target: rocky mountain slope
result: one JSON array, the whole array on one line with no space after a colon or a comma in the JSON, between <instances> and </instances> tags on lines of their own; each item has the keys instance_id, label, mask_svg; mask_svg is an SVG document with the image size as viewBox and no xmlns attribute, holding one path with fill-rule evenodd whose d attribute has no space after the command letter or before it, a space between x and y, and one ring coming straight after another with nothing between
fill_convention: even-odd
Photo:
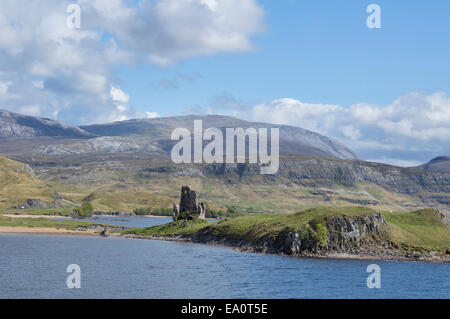
<instances>
[{"instance_id":1,"label":"rocky mountain slope","mask_svg":"<svg viewBox=\"0 0 450 319\"><path fill-rule=\"evenodd\" d=\"M407 210L431 207L446 211L450 211L450 173L444 169L448 158L439 158L422 167L406 168L357 160L357 155L340 144L324 136L295 127L280 126L280 167L277 174L262 176L258 164L174 164L168 155L174 142L169 140L172 129L183 126L193 132L194 119L203 119L203 128L216 127L223 130L228 127L255 128L276 126L262 123L252 123L225 116L212 115L199 117L195 116L134 120L87 126L80 128L70 127L54 121L20 116L3 110L1 122L26 127L34 133L22 133L0 138L0 153L10 158L30 165L39 178L57 185L55 190L69 199L79 202L90 195L96 209L107 211L131 211L137 208L151 208L169 207L173 201L172 194L183 185L195 186L210 204L220 209L225 209L230 205L249 212L287 212L319 205L364 205L381 209ZM54 133L56 128L65 132L66 136L61 133ZM38 134L50 134L45 137Z\"/></svg>"},{"instance_id":2,"label":"rocky mountain slope","mask_svg":"<svg viewBox=\"0 0 450 319\"><path fill-rule=\"evenodd\" d=\"M170 139L170 134L174 129L179 127L189 129L193 135L193 128L194 120L202 120L204 130L208 128L213 127L221 129L224 135L226 128L241 128L246 129L251 127L256 129L265 128L269 130L276 127L280 129L280 154L294 154L311 155L323 157L330 157L346 159L359 159L355 153L339 142L313 132L297 127L282 125L276 125L265 123L248 122L227 116L215 115L207 115L205 116L183 116L149 119L131 120L100 125L82 126L82 129L93 134L104 136L118 136L122 137L139 136L144 136L148 139L158 142L163 150L169 151L174 143Z\"/></svg>"},{"instance_id":3,"label":"rocky mountain slope","mask_svg":"<svg viewBox=\"0 0 450 319\"><path fill-rule=\"evenodd\" d=\"M0 137L6 138L7 137L23 137L27 138L31 137L44 136L72 137L81 138L93 137L94 135L87 132L77 127L73 126L57 121L45 118L42 118L24 115L4 110L0 110Z\"/></svg>"},{"instance_id":4,"label":"rocky mountain slope","mask_svg":"<svg viewBox=\"0 0 450 319\"><path fill-rule=\"evenodd\" d=\"M446 172L450 172L450 156L440 156L433 159L427 163L420 166L418 167L425 170L437 171Z\"/></svg>"},{"instance_id":5,"label":"rocky mountain slope","mask_svg":"<svg viewBox=\"0 0 450 319\"><path fill-rule=\"evenodd\" d=\"M157 143L152 142L147 139L138 137L132 138L105 136L103 137L92 138L87 140L75 141L72 143L67 143L44 145L38 147L32 151L32 154L37 156L48 155L91 154L100 153L119 153L142 154L163 154L164 152Z\"/></svg>"},{"instance_id":6,"label":"rocky mountain slope","mask_svg":"<svg viewBox=\"0 0 450 319\"><path fill-rule=\"evenodd\" d=\"M98 209L116 211L129 211L139 207L170 207L174 200L173 193L183 185L193 185L208 203L222 209L230 205L249 212L287 212L318 205L346 206L351 205L363 205L380 209L408 210L430 207L448 211L450 206L450 173L428 171L417 168L403 168L377 163L295 155L280 156L280 169L276 175L261 175L258 164L174 164L166 155L121 154L88 154L39 157L24 159L34 170L39 178L57 183L62 189L57 191L78 202L88 195L95 193L92 200Z\"/></svg>"},{"instance_id":7,"label":"rocky mountain slope","mask_svg":"<svg viewBox=\"0 0 450 319\"><path fill-rule=\"evenodd\" d=\"M178 141L171 141L170 137L173 130L178 127L187 128L193 133L194 120L202 120L204 130L211 127L215 127L221 129L225 135L226 128L267 128L270 132L270 128L276 127L280 128L280 154L293 154L310 155L329 158L359 159L355 153L337 141L313 132L302 129L298 127L249 122L226 116L213 115L201 116L185 116L150 119L138 119L111 123L77 127L49 119L23 115L7 111L0 110L0 137L9 138L14 138L14 144L19 144L27 148L18 150L5 143L0 143L0 154L15 155L19 154L48 155L108 153L169 154L173 146ZM34 137L33 143L25 143ZM62 136L66 140L61 140Z\"/></svg>"}]
</instances>

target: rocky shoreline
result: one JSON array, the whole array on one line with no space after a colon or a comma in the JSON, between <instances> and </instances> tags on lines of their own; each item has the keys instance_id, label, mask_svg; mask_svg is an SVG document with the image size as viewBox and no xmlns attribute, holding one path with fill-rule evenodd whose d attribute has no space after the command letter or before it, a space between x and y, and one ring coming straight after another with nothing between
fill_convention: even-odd
<instances>
[{"instance_id":1,"label":"rocky shoreline","mask_svg":"<svg viewBox=\"0 0 450 319\"><path fill-rule=\"evenodd\" d=\"M204 244L213 246L230 247L237 251L241 252L262 254L291 257L306 258L321 258L344 259L379 260L402 261L411 261L441 263L450 264L450 252L447 251L446 255L439 256L431 253L427 254L420 254L399 249L386 249L374 250L376 249L345 251L324 251L312 253L306 252L291 254L271 248L267 246L256 245L245 241L236 241L223 239L201 238L197 236L192 237L178 236L162 236L129 234L121 235L111 234L117 236L128 238L152 240L167 241L191 243Z\"/></svg>"},{"instance_id":2,"label":"rocky shoreline","mask_svg":"<svg viewBox=\"0 0 450 319\"><path fill-rule=\"evenodd\" d=\"M332 258L370 259L416 261L450 263L450 250L440 251L434 251L412 246L400 246L392 241L389 233L390 227L381 213L374 212L355 216L341 215L331 216L323 220L321 224L310 220L309 226L304 225L296 230L282 230L260 237L256 237L243 235L237 236L232 232L220 231L214 226L203 227L191 234L166 234L162 235L144 234L137 234L123 235L138 238L143 238L161 240L180 241L232 247L237 251L297 257Z\"/></svg>"},{"instance_id":3,"label":"rocky shoreline","mask_svg":"<svg viewBox=\"0 0 450 319\"><path fill-rule=\"evenodd\" d=\"M323 250L315 252L306 251L290 253L269 243L260 244L256 244L245 241L231 240L223 238L218 238L196 235L191 237L183 236L163 236L147 235L123 234L116 232L124 229L120 227L102 227L95 225L96 226L79 227L75 230L56 229L48 228L14 227L4 227L0 229L0 233L17 233L40 234L71 235L89 236L116 237L177 242L184 242L211 245L212 246L230 247L237 251L242 252L304 258L321 258L344 259L379 260L428 262L450 264L450 250L443 255L438 255L432 252L426 253L419 253L392 247L367 247L358 249L342 250Z\"/></svg>"}]
</instances>

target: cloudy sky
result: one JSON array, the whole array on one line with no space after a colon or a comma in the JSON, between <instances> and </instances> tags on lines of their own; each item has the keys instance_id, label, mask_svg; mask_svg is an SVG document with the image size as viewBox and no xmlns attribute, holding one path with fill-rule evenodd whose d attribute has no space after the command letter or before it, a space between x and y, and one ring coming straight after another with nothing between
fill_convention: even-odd
<instances>
[{"instance_id":1,"label":"cloudy sky","mask_svg":"<svg viewBox=\"0 0 450 319\"><path fill-rule=\"evenodd\" d=\"M340 140L366 159L407 166L424 162L438 155L450 155L450 19L450 3L446 0L419 1L303 0L84 0L75 1L53 0L34 1L22 0L2 0L0 8L0 108L27 114L50 117L74 124L100 123L132 118L211 113L229 114L245 119L300 126ZM370 29L366 27L367 5L380 4L382 29ZM75 20L68 24L68 5L77 3L81 9L81 27L73 28Z\"/></svg>"}]
</instances>

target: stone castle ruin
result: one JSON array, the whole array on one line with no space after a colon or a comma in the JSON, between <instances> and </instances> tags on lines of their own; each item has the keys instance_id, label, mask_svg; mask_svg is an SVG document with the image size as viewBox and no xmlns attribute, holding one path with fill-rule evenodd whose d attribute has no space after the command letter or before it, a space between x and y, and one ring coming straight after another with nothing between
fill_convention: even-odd
<instances>
[{"instance_id":1,"label":"stone castle ruin","mask_svg":"<svg viewBox=\"0 0 450 319\"><path fill-rule=\"evenodd\" d=\"M191 220L199 218L204 220L206 217L205 203L200 201L197 205L197 193L188 186L183 186L181 189L181 194L180 203L178 206L175 202L173 205L173 221L182 220Z\"/></svg>"}]
</instances>

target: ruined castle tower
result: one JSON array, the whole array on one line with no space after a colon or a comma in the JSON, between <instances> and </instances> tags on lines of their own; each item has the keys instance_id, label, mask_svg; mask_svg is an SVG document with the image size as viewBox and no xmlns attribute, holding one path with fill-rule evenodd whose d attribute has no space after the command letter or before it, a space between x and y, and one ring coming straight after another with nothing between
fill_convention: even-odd
<instances>
[{"instance_id":1,"label":"ruined castle tower","mask_svg":"<svg viewBox=\"0 0 450 319\"><path fill-rule=\"evenodd\" d=\"M174 221L182 219L194 219L196 218L205 219L206 210L205 209L205 203L201 202L197 204L197 193L188 186L182 186L181 193L180 204L178 205L174 203L173 208L173 217Z\"/></svg>"}]
</instances>

